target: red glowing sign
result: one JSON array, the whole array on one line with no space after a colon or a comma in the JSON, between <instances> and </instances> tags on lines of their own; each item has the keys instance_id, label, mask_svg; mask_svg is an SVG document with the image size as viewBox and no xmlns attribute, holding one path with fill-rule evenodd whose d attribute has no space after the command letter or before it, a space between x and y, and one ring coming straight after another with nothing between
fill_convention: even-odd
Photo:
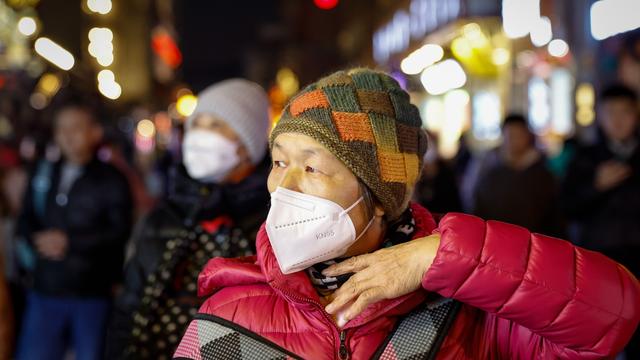
<instances>
[{"instance_id":1,"label":"red glowing sign","mask_svg":"<svg viewBox=\"0 0 640 360\"><path fill-rule=\"evenodd\" d=\"M314 0L314 4L319 8L325 10L330 10L336 7L339 1L337 0Z\"/></svg>"},{"instance_id":2,"label":"red glowing sign","mask_svg":"<svg viewBox=\"0 0 640 360\"><path fill-rule=\"evenodd\" d=\"M169 33L163 29L157 29L152 36L152 48L155 54L167 65L171 68L174 69L180 65L182 61L182 55L176 43Z\"/></svg>"}]
</instances>

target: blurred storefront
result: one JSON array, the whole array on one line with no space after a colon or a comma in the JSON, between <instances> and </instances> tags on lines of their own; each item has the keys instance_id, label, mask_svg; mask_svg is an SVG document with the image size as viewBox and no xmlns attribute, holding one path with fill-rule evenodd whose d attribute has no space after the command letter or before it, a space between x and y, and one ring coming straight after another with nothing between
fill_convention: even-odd
<instances>
[{"instance_id":1,"label":"blurred storefront","mask_svg":"<svg viewBox=\"0 0 640 360\"><path fill-rule=\"evenodd\" d=\"M591 26L589 30L596 44L594 54L593 64L598 76L594 79L597 84L605 84L614 78L640 93L640 15L640 2L632 0L600 0L593 3L589 14ZM610 19L617 19L611 22Z\"/></svg>"},{"instance_id":2,"label":"blurred storefront","mask_svg":"<svg viewBox=\"0 0 640 360\"><path fill-rule=\"evenodd\" d=\"M426 128L437 135L440 154L447 159L453 157L458 151L462 136L471 150L480 151L495 146L500 136L501 120L507 112L520 112L528 115L531 127L542 138L545 145L552 148L574 133L574 96L576 67L566 39L569 33L562 23L565 13L557 2L533 0L517 1L413 0L400 7L389 22L385 23L375 32L373 40L373 56L378 66L390 71L411 93L423 116Z\"/></svg>"}]
</instances>

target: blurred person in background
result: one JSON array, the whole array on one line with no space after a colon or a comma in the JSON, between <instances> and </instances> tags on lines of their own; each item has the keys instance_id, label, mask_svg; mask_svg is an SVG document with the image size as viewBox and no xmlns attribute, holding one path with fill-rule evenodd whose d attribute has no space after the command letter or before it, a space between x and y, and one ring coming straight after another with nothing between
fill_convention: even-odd
<instances>
[{"instance_id":1,"label":"blurred person in background","mask_svg":"<svg viewBox=\"0 0 640 360\"><path fill-rule=\"evenodd\" d=\"M129 186L124 176L113 167L100 161L95 154L102 137L103 130L93 107L79 99L70 99L60 105L54 115L54 137L63 157L55 163L41 159L29 181L17 227L17 234L31 246L33 255L33 285L29 292L18 346L17 359L62 359L69 347L73 351L77 360L101 358L112 293L116 282L120 280L125 244L131 228L132 204Z\"/></svg>"},{"instance_id":2,"label":"blurred person in background","mask_svg":"<svg viewBox=\"0 0 640 360\"><path fill-rule=\"evenodd\" d=\"M486 172L486 170L492 168L500 163L500 153L499 149L492 148L476 152L472 152L466 144L468 140L468 135L461 137L461 147L455 159L456 167L455 167L457 176L460 196L461 201L464 212L471 213L474 211L475 192L480 176Z\"/></svg>"},{"instance_id":3,"label":"blurred person in background","mask_svg":"<svg viewBox=\"0 0 640 360\"><path fill-rule=\"evenodd\" d=\"M243 79L231 79L212 85L199 94L197 107L187 121L183 143L183 163L170 171L169 195L147 217L139 226L133 238L135 253L127 265L124 291L117 299L113 322L108 336L107 359L170 359L188 322L202 302L197 295L197 278L202 268L210 258L219 256L228 257L245 256L255 253L254 239L260 225L264 221L269 202L266 180L269 169L266 153L269 124L267 95L259 85Z\"/></svg>"},{"instance_id":4,"label":"blurred person in background","mask_svg":"<svg viewBox=\"0 0 640 360\"><path fill-rule=\"evenodd\" d=\"M457 181L455 173L451 167L439 154L437 148L437 136L432 133L427 133L430 146L426 152L423 160L424 164L420 180L418 182L414 193L415 201L429 209L434 213L439 214L443 214L449 212L458 212L462 211L462 207L457 185Z\"/></svg>"},{"instance_id":5,"label":"blurred person in background","mask_svg":"<svg viewBox=\"0 0 640 360\"><path fill-rule=\"evenodd\" d=\"M597 112L601 138L595 145L585 148L578 152L568 171L563 187L563 205L569 219L578 224L577 244L601 252L621 263L637 276L640 276L640 147L638 99L634 91L622 85L613 85L603 90L600 97ZM637 333L626 351L628 359L640 359L640 339Z\"/></svg>"},{"instance_id":6,"label":"blurred person in background","mask_svg":"<svg viewBox=\"0 0 640 360\"><path fill-rule=\"evenodd\" d=\"M605 253L625 265L637 275L640 274L640 210L640 152L639 117L637 97L632 90L621 85L615 85L604 90L600 97L598 108L598 122L600 130L600 139L595 145L581 149L571 164L563 188L563 205L570 219L580 223L580 229L577 241L582 246Z\"/></svg>"},{"instance_id":7,"label":"blurred person in background","mask_svg":"<svg viewBox=\"0 0 640 360\"><path fill-rule=\"evenodd\" d=\"M561 223L557 203L557 186L553 175L547 167L545 157L535 146L535 136L530 130L524 116L517 114L513 114L506 117L502 126L503 144L496 150L494 163L481 170L474 192L474 214L486 219L504 221L525 227L533 231L558 236L562 235Z\"/></svg>"},{"instance_id":8,"label":"blurred person in background","mask_svg":"<svg viewBox=\"0 0 640 360\"><path fill-rule=\"evenodd\" d=\"M199 277L199 295L209 296L188 328L176 352L176 359L274 359L279 358L330 359L415 359L434 358L459 359L589 359L613 357L623 347L640 320L640 284L625 268L602 255L581 249L568 242L533 233L521 227L458 213L446 214L438 224L427 209L410 202L427 146L418 109L410 103L409 96L390 75L367 69L351 69L324 77L292 98L269 137L273 164L267 183L272 199L267 219L256 238L257 256L230 259L218 257L208 262Z\"/></svg>"}]
</instances>

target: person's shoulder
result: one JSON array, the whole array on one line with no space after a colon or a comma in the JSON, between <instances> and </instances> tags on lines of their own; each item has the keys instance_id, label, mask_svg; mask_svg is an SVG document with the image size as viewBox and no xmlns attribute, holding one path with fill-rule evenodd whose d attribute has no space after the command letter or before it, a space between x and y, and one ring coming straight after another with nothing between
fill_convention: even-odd
<instances>
[{"instance_id":1,"label":"person's shoulder","mask_svg":"<svg viewBox=\"0 0 640 360\"><path fill-rule=\"evenodd\" d=\"M314 329L310 321L292 321L292 319L302 319L307 316L303 311L290 303L267 284L251 284L249 285L238 285L222 288L207 299L200 308L200 313L220 317L264 336L271 336L275 334L286 334L305 333Z\"/></svg>"},{"instance_id":2,"label":"person's shoulder","mask_svg":"<svg viewBox=\"0 0 640 360\"><path fill-rule=\"evenodd\" d=\"M125 176L123 172L113 165L107 162L101 160L97 159L92 162L91 169L93 176L109 181L109 180L122 181L127 181Z\"/></svg>"},{"instance_id":3,"label":"person's shoulder","mask_svg":"<svg viewBox=\"0 0 640 360\"><path fill-rule=\"evenodd\" d=\"M202 313L219 316L227 319L233 321L237 320L235 314L256 314L255 310L259 308L261 312L271 312L282 300L278 294L266 283L258 283L256 284L243 284L227 286L220 289L210 296L203 304L200 311Z\"/></svg>"},{"instance_id":4,"label":"person's shoulder","mask_svg":"<svg viewBox=\"0 0 640 360\"><path fill-rule=\"evenodd\" d=\"M179 221L175 221L162 207L157 206L142 217L138 222L132 236L133 251L131 259L142 265L146 274L150 273L156 269L166 250L168 242L173 239L185 237L188 233Z\"/></svg>"}]
</instances>

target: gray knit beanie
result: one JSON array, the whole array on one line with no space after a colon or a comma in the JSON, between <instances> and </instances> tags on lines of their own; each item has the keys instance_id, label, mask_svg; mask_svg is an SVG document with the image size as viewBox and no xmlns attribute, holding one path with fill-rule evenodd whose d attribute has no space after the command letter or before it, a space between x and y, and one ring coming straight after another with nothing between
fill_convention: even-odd
<instances>
[{"instance_id":1,"label":"gray knit beanie","mask_svg":"<svg viewBox=\"0 0 640 360\"><path fill-rule=\"evenodd\" d=\"M257 165L263 158L267 149L267 140L269 124L269 104L267 94L261 86L253 82L243 79L229 79L210 86L198 94L198 100L197 105L192 115L187 118L186 125L187 129L191 128L194 120L198 115L205 114L211 115L227 124L236 132L247 149L252 163Z\"/></svg>"}]
</instances>

